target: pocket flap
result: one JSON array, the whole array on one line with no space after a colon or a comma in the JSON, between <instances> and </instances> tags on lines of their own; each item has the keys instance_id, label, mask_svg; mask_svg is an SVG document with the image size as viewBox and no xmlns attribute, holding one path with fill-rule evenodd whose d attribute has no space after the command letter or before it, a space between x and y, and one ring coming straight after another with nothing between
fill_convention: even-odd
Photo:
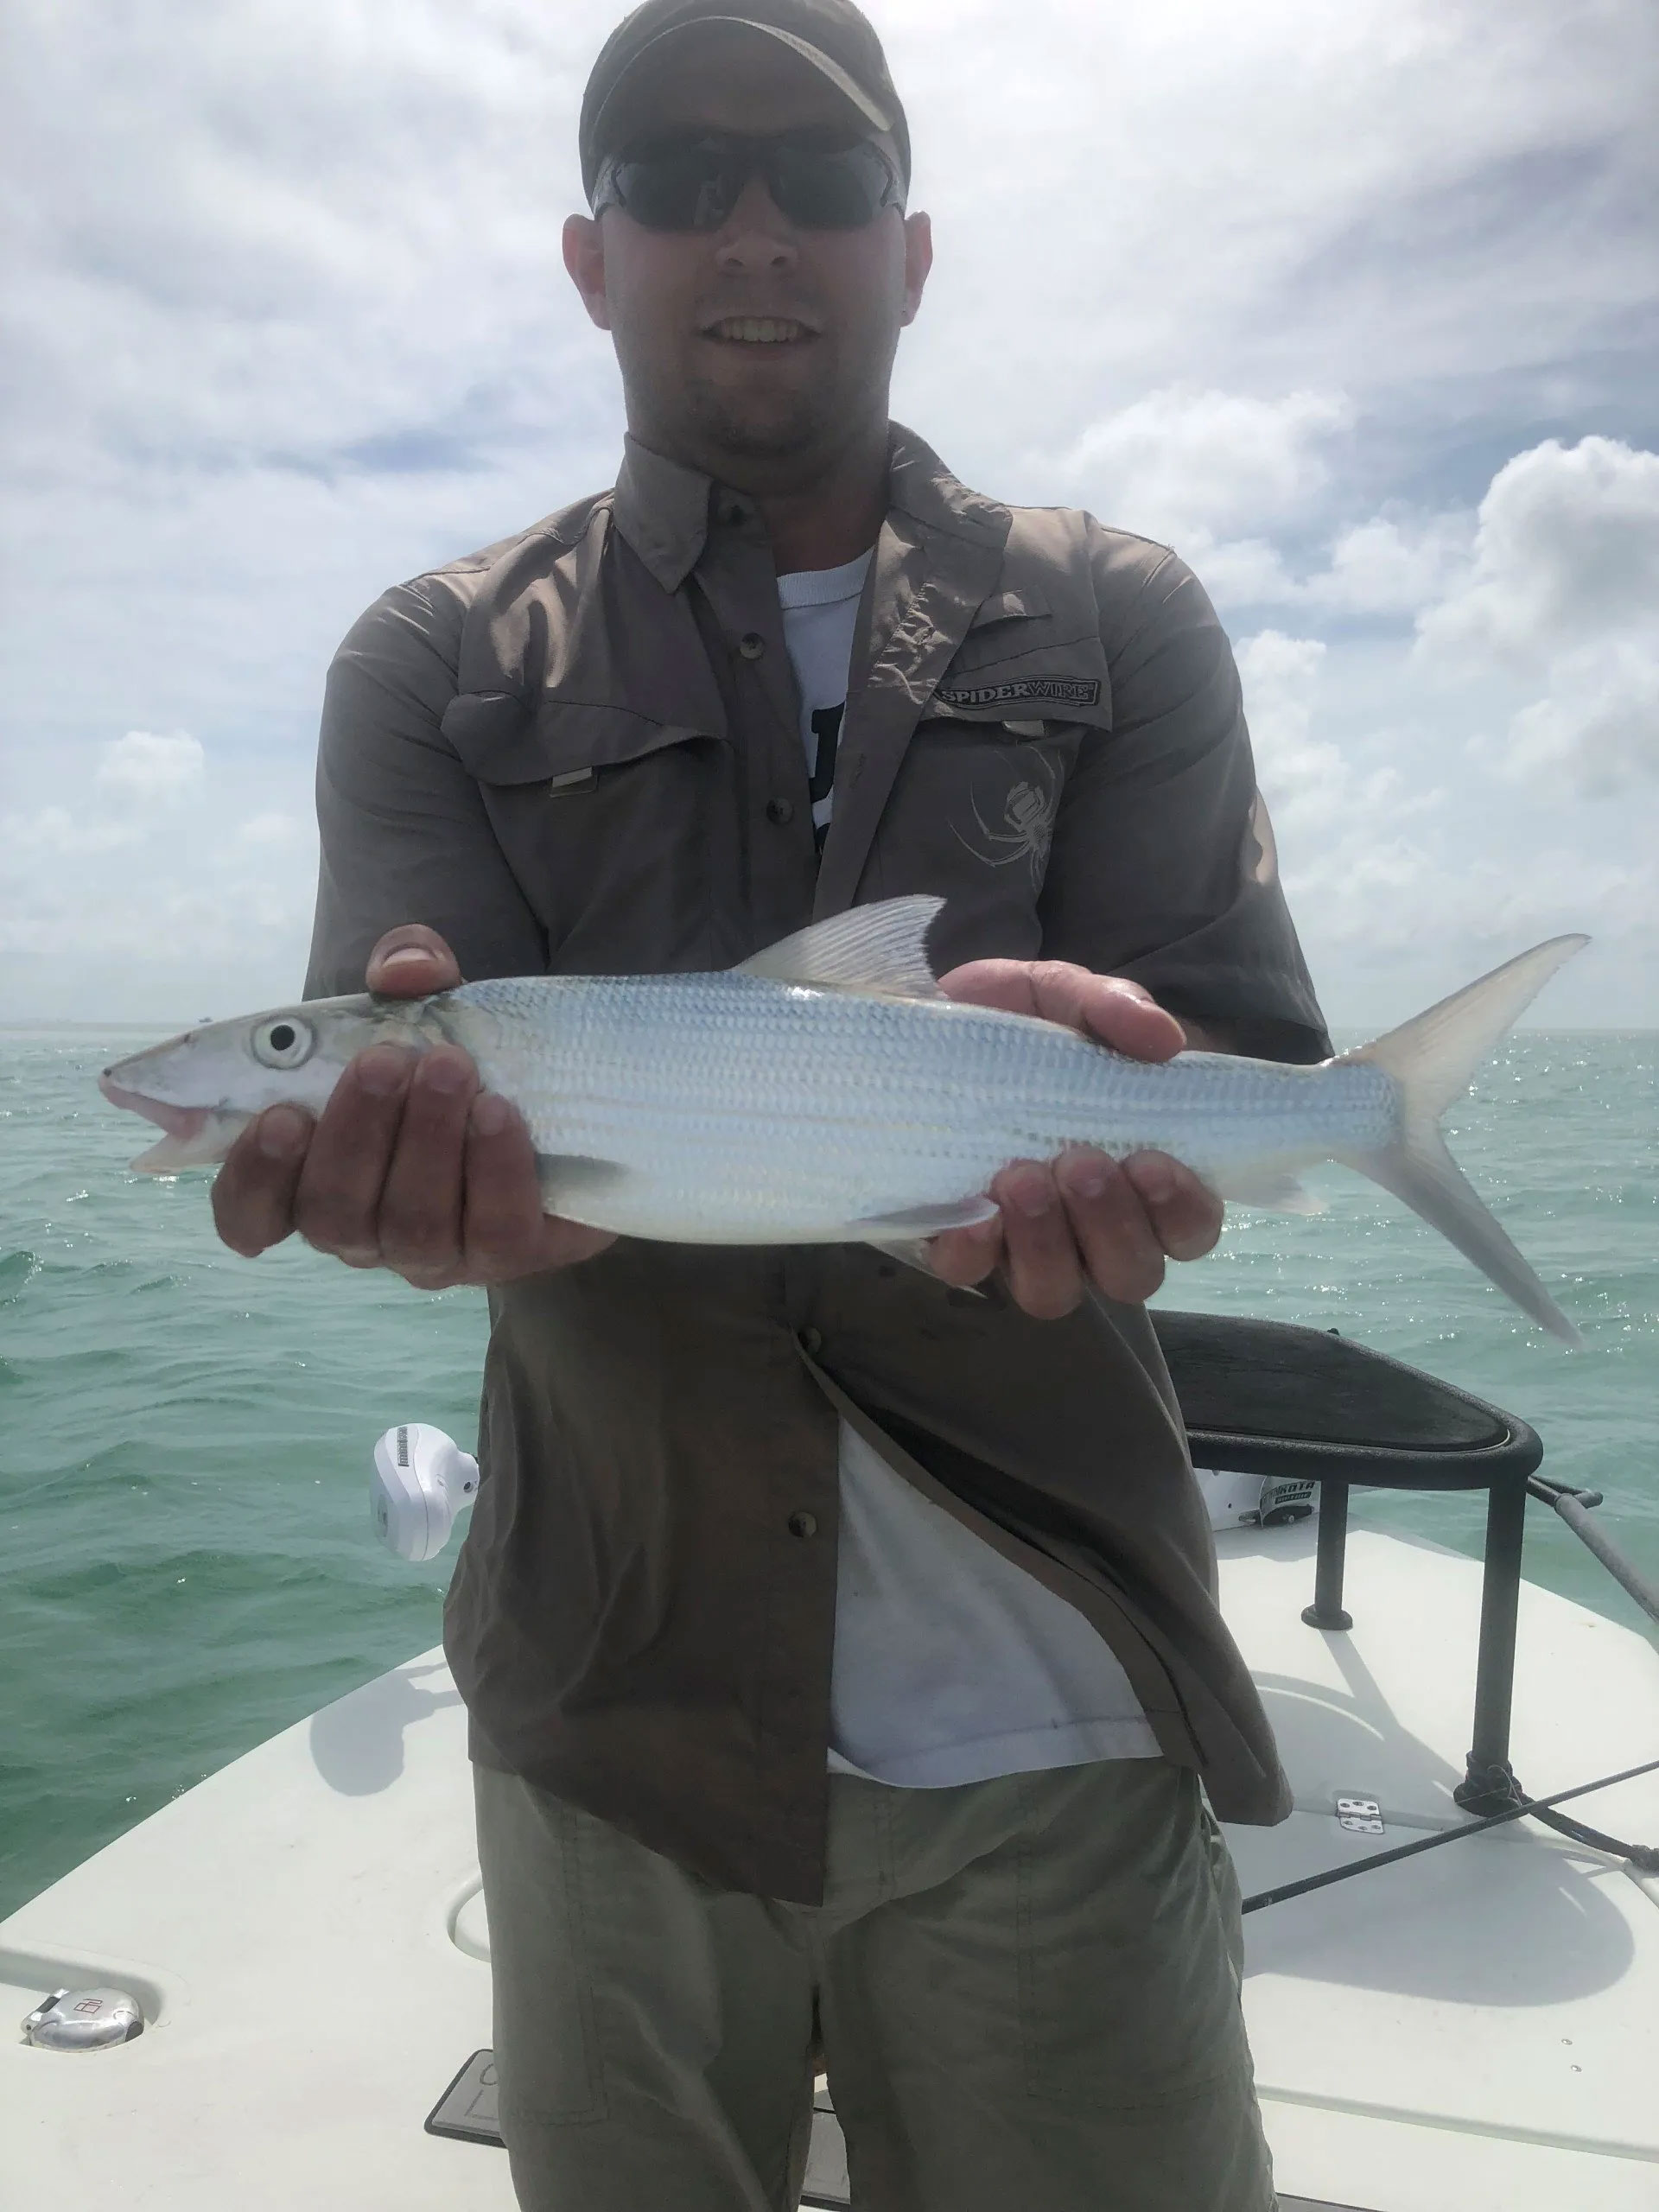
<instances>
[{"instance_id":1,"label":"pocket flap","mask_svg":"<svg viewBox=\"0 0 1659 2212\"><path fill-rule=\"evenodd\" d=\"M544 699L533 707L514 693L460 694L444 712L440 727L471 773L482 782L496 785L523 785L575 777L582 772L620 765L711 733L657 721L625 708Z\"/></svg>"},{"instance_id":2,"label":"pocket flap","mask_svg":"<svg viewBox=\"0 0 1659 2212\"><path fill-rule=\"evenodd\" d=\"M1047 601L1034 587L1029 585L992 594L982 602L970 621L969 629L978 629L1000 621L1046 616L1051 612Z\"/></svg>"}]
</instances>

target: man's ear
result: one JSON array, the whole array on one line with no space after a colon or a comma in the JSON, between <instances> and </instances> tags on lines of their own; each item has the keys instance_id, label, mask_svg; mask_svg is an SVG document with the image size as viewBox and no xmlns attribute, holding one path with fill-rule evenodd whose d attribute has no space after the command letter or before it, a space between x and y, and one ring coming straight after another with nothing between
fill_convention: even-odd
<instances>
[{"instance_id":1,"label":"man's ear","mask_svg":"<svg viewBox=\"0 0 1659 2212\"><path fill-rule=\"evenodd\" d=\"M932 262L931 219L925 212L905 217L904 225L906 252L905 270L905 308L902 319L904 325L912 322L918 311Z\"/></svg>"},{"instance_id":2,"label":"man's ear","mask_svg":"<svg viewBox=\"0 0 1659 2212\"><path fill-rule=\"evenodd\" d=\"M575 213L567 219L563 231L563 251L565 266L582 298L589 319L599 327L609 331L611 325L605 282L605 260L602 231L599 219Z\"/></svg>"}]
</instances>

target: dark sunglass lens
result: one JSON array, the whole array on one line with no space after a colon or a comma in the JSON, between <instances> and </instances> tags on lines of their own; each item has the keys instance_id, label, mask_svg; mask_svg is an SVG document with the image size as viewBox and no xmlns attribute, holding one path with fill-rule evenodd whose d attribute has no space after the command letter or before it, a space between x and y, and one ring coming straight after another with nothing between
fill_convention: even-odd
<instances>
[{"instance_id":1,"label":"dark sunglass lens","mask_svg":"<svg viewBox=\"0 0 1659 2212\"><path fill-rule=\"evenodd\" d=\"M618 202L632 219L649 228L674 231L716 229L726 219L735 196L729 161L721 145L709 142L674 143L643 149L620 160L613 174Z\"/></svg>"},{"instance_id":2,"label":"dark sunglass lens","mask_svg":"<svg viewBox=\"0 0 1659 2212\"><path fill-rule=\"evenodd\" d=\"M779 143L770 149L767 163L768 181L779 209L790 220L804 227L852 228L867 226L886 204L893 182L891 173L879 149L863 140L838 149Z\"/></svg>"}]
</instances>

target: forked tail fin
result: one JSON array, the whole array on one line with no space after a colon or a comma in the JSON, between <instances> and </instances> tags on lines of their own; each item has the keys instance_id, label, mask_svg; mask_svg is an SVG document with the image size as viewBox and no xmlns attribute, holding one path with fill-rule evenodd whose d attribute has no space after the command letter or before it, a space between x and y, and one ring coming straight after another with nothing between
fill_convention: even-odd
<instances>
[{"instance_id":1,"label":"forked tail fin","mask_svg":"<svg viewBox=\"0 0 1659 2212\"><path fill-rule=\"evenodd\" d=\"M1518 957L1377 1039L1339 1057L1344 1064L1370 1063L1384 1070L1398 1084L1402 1106L1395 1140L1378 1153L1345 1156L1347 1163L1397 1196L1459 1249L1529 1315L1569 1345L1580 1346L1583 1339L1452 1159L1439 1125L1448 1107L1465 1092L1476 1071L1548 979L1590 939L1577 934L1554 938Z\"/></svg>"}]
</instances>

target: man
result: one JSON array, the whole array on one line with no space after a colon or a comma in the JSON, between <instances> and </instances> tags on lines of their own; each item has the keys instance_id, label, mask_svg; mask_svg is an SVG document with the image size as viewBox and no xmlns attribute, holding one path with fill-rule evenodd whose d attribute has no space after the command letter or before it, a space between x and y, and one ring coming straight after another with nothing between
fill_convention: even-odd
<instances>
[{"instance_id":1,"label":"man","mask_svg":"<svg viewBox=\"0 0 1659 2212\"><path fill-rule=\"evenodd\" d=\"M931 1278L860 1246L741 1252L638 1243L543 1217L526 1132L458 1052L363 1054L317 1123L274 1108L238 1142L215 1188L221 1233L251 1254L295 1230L352 1264L491 1287L479 1501L447 1606L447 1650L471 1712L480 1855L492 1933L502 2118L520 2203L540 2212L779 2212L798 2196L818 2051L846 2132L855 2201L879 2211L1258 2212L1273 2201L1239 2013L1237 1895L1211 1815L1271 1822L1289 1802L1263 1715L1214 1605L1213 1553L1143 1299L1219 1232L1217 1202L1168 1158L1012 1162L994 1185L997 1219L933 1241ZM1194 1042L1310 1059L1324 1033L1277 886L1226 642L1192 576L1168 552L1067 512L1011 511L967 490L887 414L888 372L931 259L927 218L906 212L908 131L874 33L848 0L649 0L601 53L582 109L581 158L594 213L566 226L566 265L620 360L631 435L616 489L383 597L350 633L331 672L318 778L324 849L310 988L419 994L468 976L715 968L851 904L925 890L947 898L932 946L951 995L1047 1015L1149 1060Z\"/></svg>"}]
</instances>

